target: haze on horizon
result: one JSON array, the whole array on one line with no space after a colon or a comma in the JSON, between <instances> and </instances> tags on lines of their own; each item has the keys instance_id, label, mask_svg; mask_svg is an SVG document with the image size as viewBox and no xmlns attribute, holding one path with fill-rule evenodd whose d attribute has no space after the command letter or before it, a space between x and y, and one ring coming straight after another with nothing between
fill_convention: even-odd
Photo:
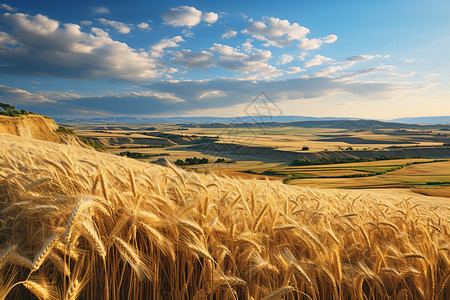
<instances>
[{"instance_id":1,"label":"haze on horizon","mask_svg":"<svg viewBox=\"0 0 450 300\"><path fill-rule=\"evenodd\" d=\"M74 2L9 0L0 3L0 101L53 117L81 118L117 116L152 117L165 116L220 116L229 117L245 115L245 106L263 90L275 103L283 114L322 117L351 117L385 119L410 117L450 115L450 64L448 58L450 51L450 17L450 2L443 0L426 2L417 0L344 1L198 1L80 1Z\"/></svg>"}]
</instances>

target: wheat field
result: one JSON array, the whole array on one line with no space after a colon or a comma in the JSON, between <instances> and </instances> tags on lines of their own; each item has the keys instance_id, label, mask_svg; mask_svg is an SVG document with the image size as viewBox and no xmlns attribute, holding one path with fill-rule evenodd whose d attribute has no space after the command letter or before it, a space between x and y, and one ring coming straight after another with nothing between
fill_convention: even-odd
<instances>
[{"instance_id":1,"label":"wheat field","mask_svg":"<svg viewBox=\"0 0 450 300\"><path fill-rule=\"evenodd\" d=\"M414 204L411 200L360 195L287 186L279 182L236 179L186 172L174 166L164 167L79 148L1 134L0 143L0 299L448 299L450 294L450 208Z\"/></svg>"}]
</instances>

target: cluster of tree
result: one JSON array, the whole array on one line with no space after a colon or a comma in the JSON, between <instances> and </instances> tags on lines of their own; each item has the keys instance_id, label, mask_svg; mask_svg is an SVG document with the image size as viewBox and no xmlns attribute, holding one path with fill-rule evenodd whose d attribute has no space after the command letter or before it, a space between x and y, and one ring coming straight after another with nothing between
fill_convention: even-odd
<instances>
[{"instance_id":1,"label":"cluster of tree","mask_svg":"<svg viewBox=\"0 0 450 300\"><path fill-rule=\"evenodd\" d=\"M35 113L30 111L26 111L25 109L17 110L16 111L16 106L0 102L0 115L4 115L14 117L24 115L28 115L30 114L35 115Z\"/></svg>"},{"instance_id":2,"label":"cluster of tree","mask_svg":"<svg viewBox=\"0 0 450 300\"><path fill-rule=\"evenodd\" d=\"M56 132L61 133L69 134L73 135L74 133L72 129L64 127L65 126L59 126L57 130L56 131Z\"/></svg>"},{"instance_id":3,"label":"cluster of tree","mask_svg":"<svg viewBox=\"0 0 450 300\"><path fill-rule=\"evenodd\" d=\"M222 158L218 158L214 163L235 163L236 161L229 159Z\"/></svg>"},{"instance_id":4,"label":"cluster of tree","mask_svg":"<svg viewBox=\"0 0 450 300\"><path fill-rule=\"evenodd\" d=\"M78 136L79 139L85 144L95 149L95 150L102 151L102 152L106 151L106 149L102 143L97 140L87 138L82 136Z\"/></svg>"},{"instance_id":5,"label":"cluster of tree","mask_svg":"<svg viewBox=\"0 0 450 300\"><path fill-rule=\"evenodd\" d=\"M126 151L127 152L120 152L119 155L121 156L125 156L130 158L141 159L153 157L158 156L167 156L170 154L166 153L142 153Z\"/></svg>"},{"instance_id":6,"label":"cluster of tree","mask_svg":"<svg viewBox=\"0 0 450 300\"><path fill-rule=\"evenodd\" d=\"M415 157L407 156L375 156L377 157L365 158L345 158L327 157L323 157L316 160L296 159L290 163L290 166L301 166L316 165L333 164L348 163L359 162L363 162L383 160L405 159L408 158L422 158L422 156L413 156Z\"/></svg>"},{"instance_id":7,"label":"cluster of tree","mask_svg":"<svg viewBox=\"0 0 450 300\"><path fill-rule=\"evenodd\" d=\"M449 185L450 183L449 181L438 181L434 182L427 182L426 185Z\"/></svg>"},{"instance_id":8,"label":"cluster of tree","mask_svg":"<svg viewBox=\"0 0 450 300\"><path fill-rule=\"evenodd\" d=\"M191 158L187 158L183 161L182 159L178 159L175 163L177 165L183 166L184 165L192 165L201 164L205 164L209 163L209 160L206 158L200 158L195 157Z\"/></svg>"}]
</instances>

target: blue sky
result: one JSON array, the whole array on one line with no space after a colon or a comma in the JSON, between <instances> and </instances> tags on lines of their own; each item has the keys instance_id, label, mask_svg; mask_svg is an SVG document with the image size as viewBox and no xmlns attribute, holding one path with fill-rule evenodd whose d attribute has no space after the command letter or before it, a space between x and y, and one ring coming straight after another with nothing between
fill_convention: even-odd
<instances>
[{"instance_id":1,"label":"blue sky","mask_svg":"<svg viewBox=\"0 0 450 300\"><path fill-rule=\"evenodd\" d=\"M376 118L385 119L404 117L450 115L450 59L450 1L385 0L371 1L163 1L13 1L0 3L0 102L5 102L54 117L73 117L82 118L116 116L152 117L157 116L243 116L248 103L263 90L286 115Z\"/></svg>"}]
</instances>

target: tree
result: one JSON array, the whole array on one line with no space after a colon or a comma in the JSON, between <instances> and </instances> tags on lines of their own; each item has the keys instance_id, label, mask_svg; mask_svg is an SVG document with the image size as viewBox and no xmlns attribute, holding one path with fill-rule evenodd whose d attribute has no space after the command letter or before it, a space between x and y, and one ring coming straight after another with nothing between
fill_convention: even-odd
<instances>
[{"instance_id":1,"label":"tree","mask_svg":"<svg viewBox=\"0 0 450 300\"><path fill-rule=\"evenodd\" d=\"M16 108L16 106L4 103L1 103L0 101L0 108L1 108L5 111L9 112L15 110Z\"/></svg>"},{"instance_id":2,"label":"tree","mask_svg":"<svg viewBox=\"0 0 450 300\"><path fill-rule=\"evenodd\" d=\"M309 149L309 147L305 146L303 146L301 150L304 151L310 150Z\"/></svg>"}]
</instances>

